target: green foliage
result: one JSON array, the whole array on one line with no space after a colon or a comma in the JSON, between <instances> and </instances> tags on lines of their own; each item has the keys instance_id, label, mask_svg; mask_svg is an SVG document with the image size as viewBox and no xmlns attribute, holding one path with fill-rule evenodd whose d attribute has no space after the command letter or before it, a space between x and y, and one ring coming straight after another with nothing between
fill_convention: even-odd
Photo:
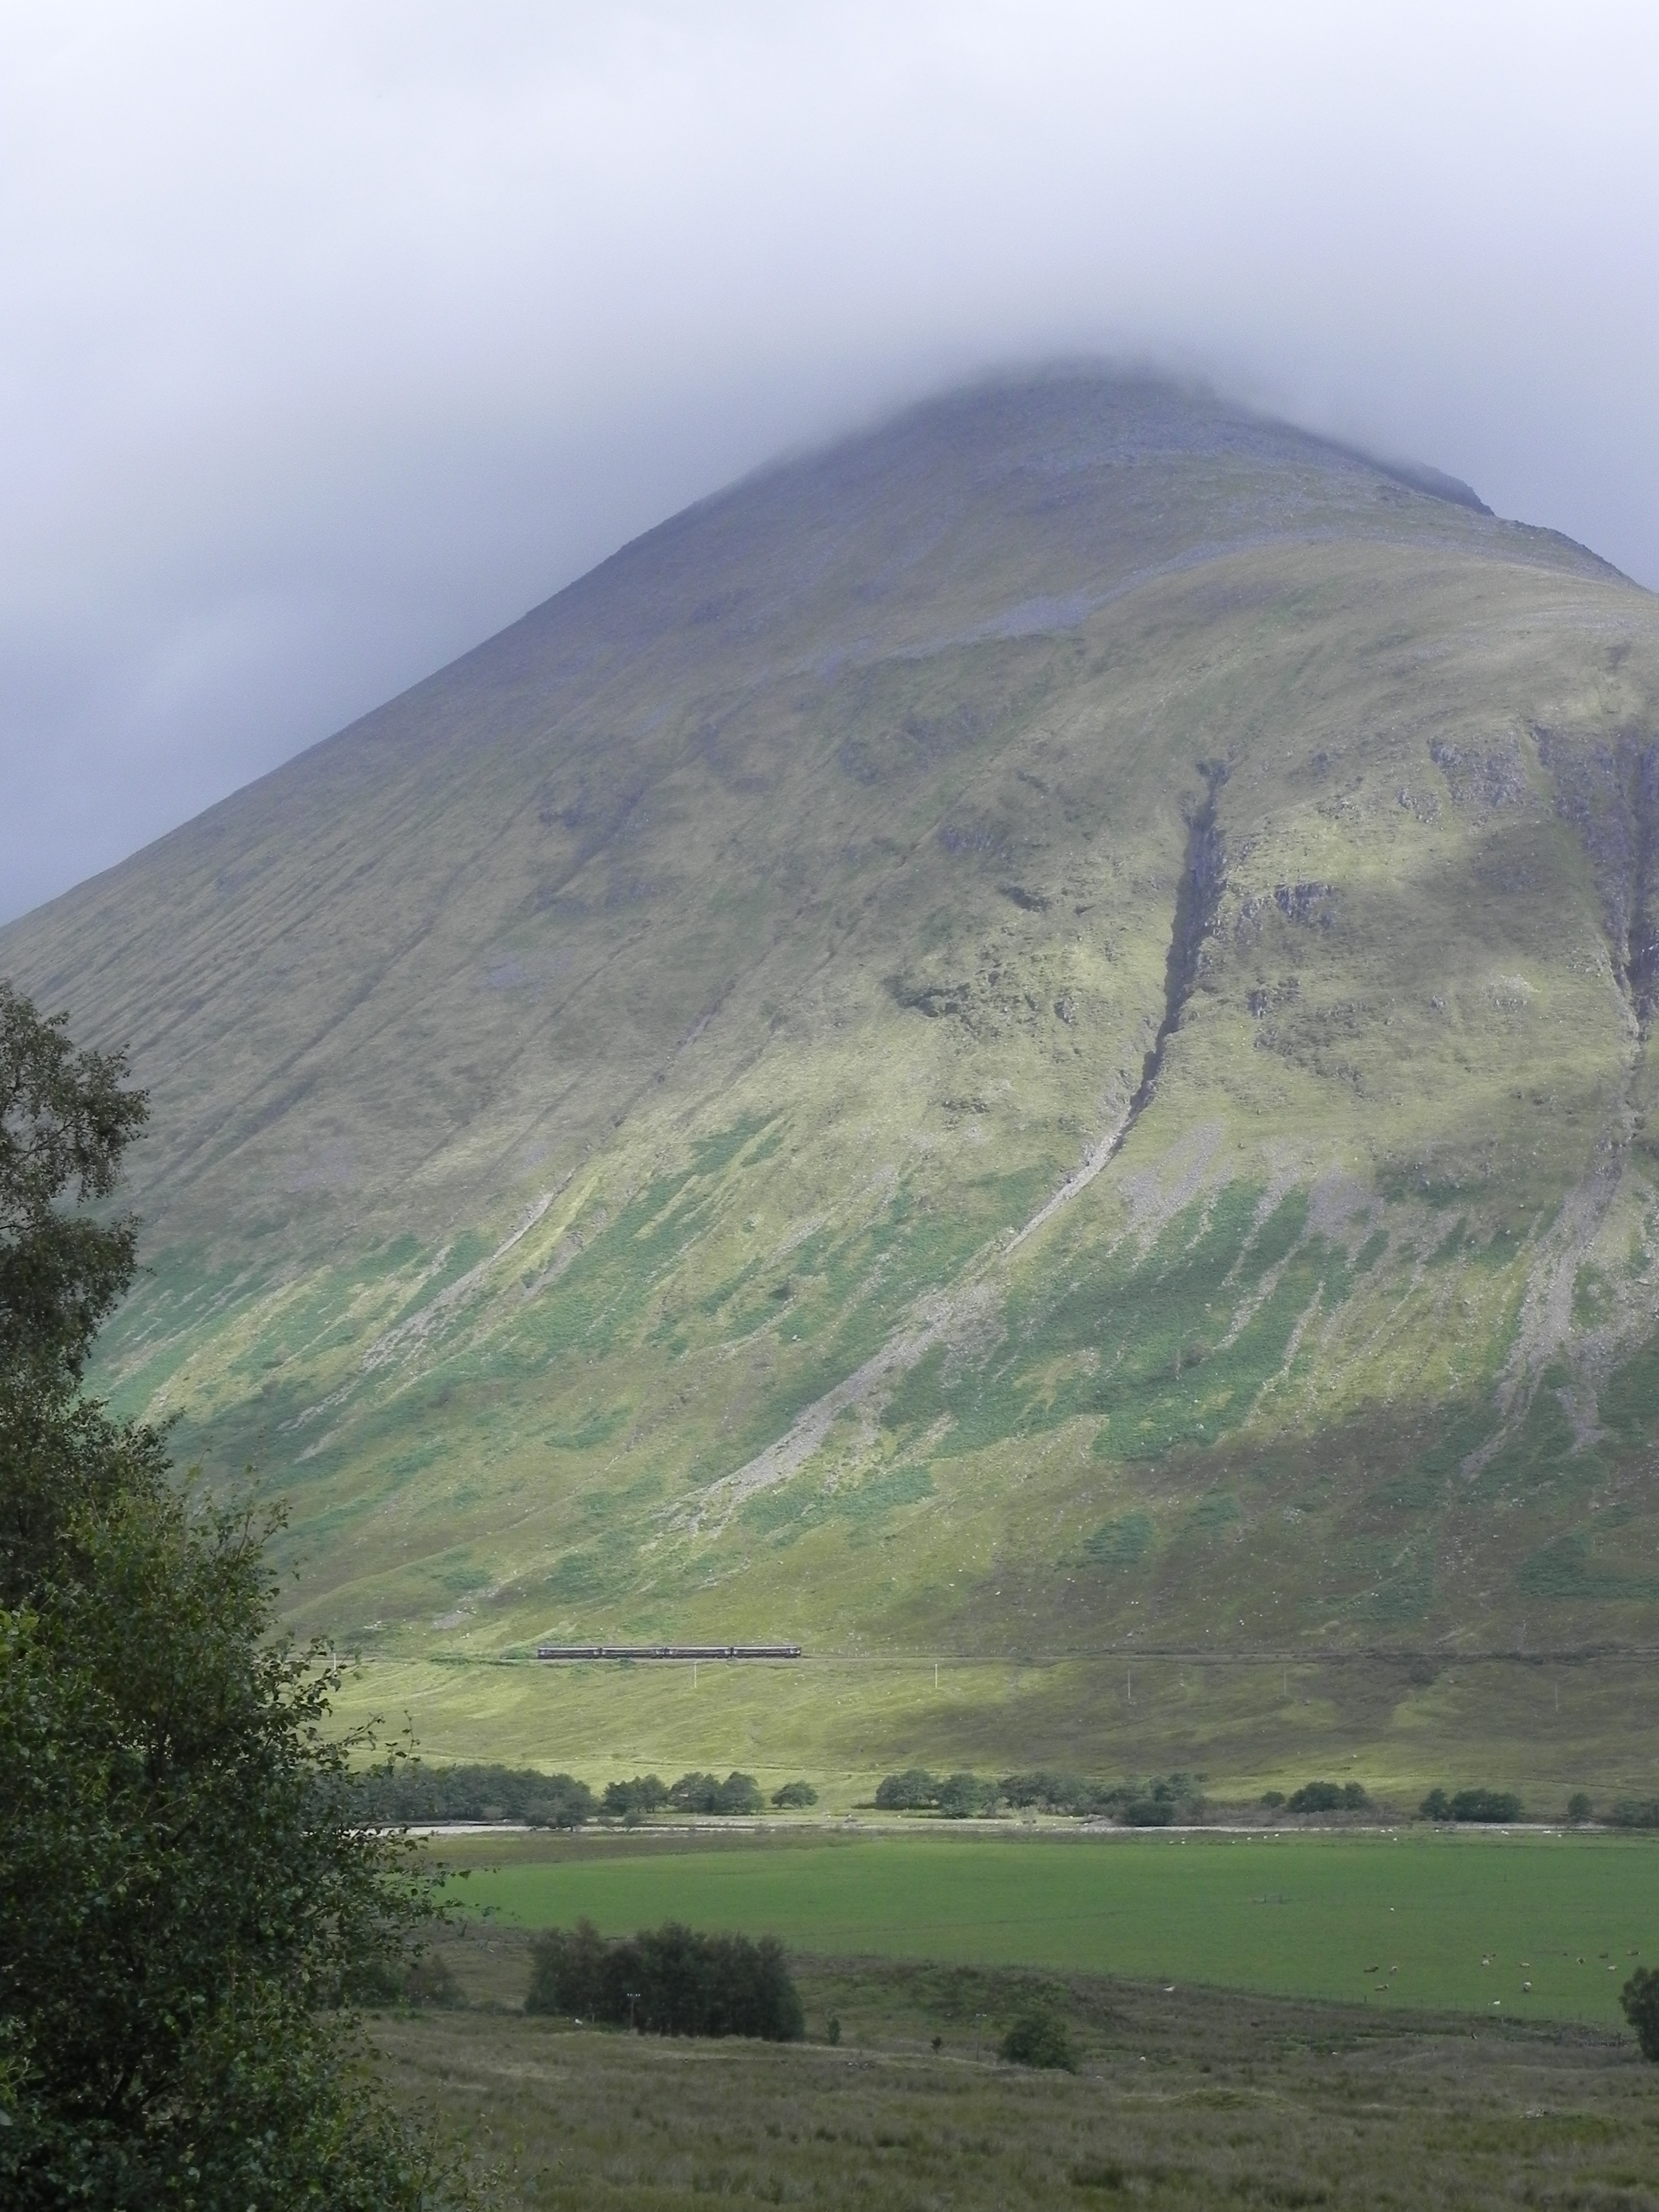
<instances>
[{"instance_id":1,"label":"green foliage","mask_svg":"<svg viewBox=\"0 0 1659 2212\"><path fill-rule=\"evenodd\" d=\"M1362 1810L1370 1804L1369 1795L1357 1781L1340 1784L1328 1781L1316 1781L1301 1785L1289 1798L1286 1809L1292 1814L1301 1814Z\"/></svg>"},{"instance_id":2,"label":"green foliage","mask_svg":"<svg viewBox=\"0 0 1659 2212\"><path fill-rule=\"evenodd\" d=\"M1000 1796L1012 1807L1086 1817L1109 1809L1124 1800L1122 1789L1111 1789L1076 1774L1036 1771L1006 1775L998 1784Z\"/></svg>"},{"instance_id":3,"label":"green foliage","mask_svg":"<svg viewBox=\"0 0 1659 2212\"><path fill-rule=\"evenodd\" d=\"M804 1780L795 1780L783 1784L771 1794L771 1802L775 1808L785 1810L801 1810L809 1808L818 1802L818 1793L811 1784Z\"/></svg>"},{"instance_id":4,"label":"green foliage","mask_svg":"<svg viewBox=\"0 0 1659 2212\"><path fill-rule=\"evenodd\" d=\"M1618 1827L1644 1829L1659 1829L1659 1796L1644 1799L1626 1798L1617 1801L1607 1816L1610 1824Z\"/></svg>"},{"instance_id":5,"label":"green foliage","mask_svg":"<svg viewBox=\"0 0 1659 2212\"><path fill-rule=\"evenodd\" d=\"M574 1830L594 1818L598 1806L589 1786L572 1776L487 1764L428 1766L416 1758L392 1761L356 1778L356 1796L360 1817L366 1822L386 1826L450 1822L520 1820L531 1826Z\"/></svg>"},{"instance_id":6,"label":"green foliage","mask_svg":"<svg viewBox=\"0 0 1659 2212\"><path fill-rule=\"evenodd\" d=\"M137 1226L130 1215L103 1218L83 1210L114 1190L124 1152L147 1118L146 1094L128 1086L125 1055L76 1048L68 1038L66 1016L41 1017L28 1000L0 977L0 1373L12 1389L26 1381L57 1390L79 1379L97 1329L132 1280Z\"/></svg>"},{"instance_id":7,"label":"green foliage","mask_svg":"<svg viewBox=\"0 0 1659 2212\"><path fill-rule=\"evenodd\" d=\"M887 1776L878 1784L874 1802L878 1809L890 1811L910 1811L936 1808L939 1802L940 1784L928 1770L917 1767Z\"/></svg>"},{"instance_id":8,"label":"green foliage","mask_svg":"<svg viewBox=\"0 0 1659 2212\"><path fill-rule=\"evenodd\" d=\"M998 1793L996 1785L967 1771L957 1771L945 1777L939 1785L936 1806L942 1818L961 1819L988 1815L996 1807Z\"/></svg>"},{"instance_id":9,"label":"green foliage","mask_svg":"<svg viewBox=\"0 0 1659 2212\"><path fill-rule=\"evenodd\" d=\"M465 2002L448 1957L428 1948L401 1959L374 1958L350 1975L346 1990L354 2002L369 2008L398 2007L453 2009Z\"/></svg>"},{"instance_id":10,"label":"green foliage","mask_svg":"<svg viewBox=\"0 0 1659 2212\"><path fill-rule=\"evenodd\" d=\"M1569 1822L1576 1825L1587 1822L1593 1818L1593 1802L1588 1793L1577 1790L1570 1796L1566 1806L1565 1817ZM1656 1812L1659 1814L1659 1806L1656 1806Z\"/></svg>"},{"instance_id":11,"label":"green foliage","mask_svg":"<svg viewBox=\"0 0 1659 2212\"><path fill-rule=\"evenodd\" d=\"M654 1773L608 1784L603 1794L602 1808L605 1819L634 1821L663 1808L668 1802L668 1789Z\"/></svg>"},{"instance_id":12,"label":"green foliage","mask_svg":"<svg viewBox=\"0 0 1659 2212\"><path fill-rule=\"evenodd\" d=\"M1638 1968L1623 1985L1620 1995L1620 2008L1635 2032L1644 2057L1650 2062L1659 2063L1659 1968Z\"/></svg>"},{"instance_id":13,"label":"green foliage","mask_svg":"<svg viewBox=\"0 0 1659 2212\"><path fill-rule=\"evenodd\" d=\"M763 1810L763 1795L754 1777L733 1770L722 1780L714 1774L692 1771L681 1776L668 1790L667 1804L675 1810L705 1814L754 1814Z\"/></svg>"},{"instance_id":14,"label":"green foliage","mask_svg":"<svg viewBox=\"0 0 1659 2212\"><path fill-rule=\"evenodd\" d=\"M875 1803L878 1809L891 1811L933 1811L949 1820L983 1816L994 1810L999 1798L998 1785L964 1770L939 1778L925 1769L913 1768L884 1778L876 1789Z\"/></svg>"},{"instance_id":15,"label":"green foliage","mask_svg":"<svg viewBox=\"0 0 1659 2212\"><path fill-rule=\"evenodd\" d=\"M1001 2040L1000 2052L1006 2062L1030 2068L1076 2073L1079 2062L1065 2021L1053 2011L1033 2009L1024 2012L1011 2024Z\"/></svg>"},{"instance_id":16,"label":"green foliage","mask_svg":"<svg viewBox=\"0 0 1659 2212\"><path fill-rule=\"evenodd\" d=\"M413 1933L435 1910L429 1881L406 1848L362 1828L349 1759L367 1741L330 1724L339 1673L323 1647L297 1650L277 1632L268 1519L199 1504L174 1484L161 1438L150 1428L116 1424L75 1389L88 1332L131 1269L131 1224L100 1230L70 1212L55 1226L52 1206L106 1194L143 1101L118 1091L119 1060L70 1053L62 1033L9 993L0 1005L0 1046L11 1065L0 1166L0 2055L7 2074L0 2191L9 2206L280 2208L310 2201L345 2208L425 2205L446 2187L429 2148L394 2118L367 2074L350 2021L336 2009L361 1978L401 1966Z\"/></svg>"},{"instance_id":17,"label":"green foliage","mask_svg":"<svg viewBox=\"0 0 1659 2212\"><path fill-rule=\"evenodd\" d=\"M1467 1788L1449 1796L1443 1788L1436 1788L1426 1796L1419 1808L1419 1818L1439 1822L1462 1822L1503 1825L1517 1821L1523 1818L1522 1802L1516 1794L1487 1788Z\"/></svg>"},{"instance_id":18,"label":"green foliage","mask_svg":"<svg viewBox=\"0 0 1659 2212\"><path fill-rule=\"evenodd\" d=\"M775 1938L701 1935L673 1921L628 1940L607 1942L586 1920L572 1929L544 1930L532 1945L532 1977L525 2011L631 2026L641 2033L708 2037L743 2036L775 2041L799 2040L805 2034L804 2012L780 1946Z\"/></svg>"}]
</instances>

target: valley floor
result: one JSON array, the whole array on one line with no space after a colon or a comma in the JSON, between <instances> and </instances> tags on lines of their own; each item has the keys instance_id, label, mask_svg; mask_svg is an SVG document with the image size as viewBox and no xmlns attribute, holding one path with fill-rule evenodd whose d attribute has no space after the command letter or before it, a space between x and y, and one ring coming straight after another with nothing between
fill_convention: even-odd
<instances>
[{"instance_id":1,"label":"valley floor","mask_svg":"<svg viewBox=\"0 0 1659 2212\"><path fill-rule=\"evenodd\" d=\"M522 2016L528 1936L499 1926L452 1948L467 2008L380 2017L374 2032L397 2095L471 2137L509 2207L678 2209L718 2198L783 2204L916 2208L916 2212L1064 2205L1505 2208L1523 2204L1643 2212L1659 2205L1659 2069L1642 2063L1630 2039L1601 2029L1479 2021L1064 1975L891 1960L796 1959L811 2039L803 2045L660 2041ZM1007 2021L1034 2002L1064 2014L1079 2057L1078 2074L1024 2072L993 2055Z\"/></svg>"},{"instance_id":2,"label":"valley floor","mask_svg":"<svg viewBox=\"0 0 1659 2212\"><path fill-rule=\"evenodd\" d=\"M1369 2010L1461 2010L1480 2023L1516 2017L1621 2032L1618 1992L1634 1966L1659 1960L1659 1838L1540 1832L1178 1832L963 1834L951 1823L921 1821L908 1833L860 1834L808 1826L770 1835L592 1830L569 1839L543 1832L444 1838L434 1849L471 1871L461 1893L470 1911L486 1907L497 1934L592 1918L608 1935L679 1919L696 1928L778 1935L792 1954L948 1961L953 1968L1078 1971L1164 1984L1272 1992L1280 1998L1356 2002Z\"/></svg>"}]
</instances>

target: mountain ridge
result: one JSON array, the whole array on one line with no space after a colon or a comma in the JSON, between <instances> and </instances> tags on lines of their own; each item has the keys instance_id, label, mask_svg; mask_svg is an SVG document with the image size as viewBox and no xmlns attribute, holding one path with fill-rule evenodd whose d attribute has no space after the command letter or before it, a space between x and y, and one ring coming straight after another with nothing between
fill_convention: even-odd
<instances>
[{"instance_id":1,"label":"mountain ridge","mask_svg":"<svg viewBox=\"0 0 1659 2212\"><path fill-rule=\"evenodd\" d=\"M0 933L0 963L100 1042L131 1040L157 1132L134 1182L155 1269L110 1331L102 1376L122 1407L185 1413L185 1446L290 1492L309 1570L295 1618L358 1634L443 1723L522 1754L541 1724L510 1663L537 1639L792 1633L820 1652L956 1653L987 1680L937 1718L963 1752L1038 1735L1095 1762L1150 1720L1058 1678L1032 1706L1006 1678L1013 1656L1133 1647L1252 1651L1413 1649L1645 1649L1659 1626L1652 1437L1659 1410L1659 1185L1646 1129L1659 647L1655 600L1588 553L1190 389L1079 369L947 396L825 452L781 464L670 520L469 655L109 874ZM937 1745L872 1692L731 1695L744 1741L824 1758ZM1212 1756L1249 1762L1306 1727L1348 1728L1343 1694L1204 1723ZM1368 1686L1365 1728L1404 1760L1445 1685ZM562 1692L576 1738L606 1742L647 1692L611 1682ZM1509 1691L1468 1705L1472 1743L1503 1735ZM1616 1665L1594 1690L1604 1716L1628 1699Z\"/></svg>"}]
</instances>

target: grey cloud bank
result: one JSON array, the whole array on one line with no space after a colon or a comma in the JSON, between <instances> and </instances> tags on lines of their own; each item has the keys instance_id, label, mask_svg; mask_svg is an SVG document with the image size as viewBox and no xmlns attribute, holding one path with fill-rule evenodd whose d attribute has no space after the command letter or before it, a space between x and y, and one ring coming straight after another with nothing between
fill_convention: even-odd
<instances>
[{"instance_id":1,"label":"grey cloud bank","mask_svg":"<svg viewBox=\"0 0 1659 2212\"><path fill-rule=\"evenodd\" d=\"M653 520L773 454L987 367L1093 351L1169 363L1308 425L1467 477L1498 511L1556 526L1659 586L1659 199L1651 185L1659 20L1647 7L971 6L304 5L104 7L13 3L0 26L0 915L14 915L112 861L476 641Z\"/></svg>"}]
</instances>

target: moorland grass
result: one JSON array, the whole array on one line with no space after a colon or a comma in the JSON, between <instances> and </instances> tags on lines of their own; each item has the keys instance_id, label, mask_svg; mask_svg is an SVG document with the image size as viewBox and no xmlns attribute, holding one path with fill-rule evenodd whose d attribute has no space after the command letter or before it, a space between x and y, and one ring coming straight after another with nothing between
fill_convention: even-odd
<instances>
[{"instance_id":1,"label":"moorland grass","mask_svg":"<svg viewBox=\"0 0 1659 2212\"><path fill-rule=\"evenodd\" d=\"M1659 1960L1659 1842L1637 1838L1549 1834L1317 1833L994 1838L928 1833L856 1837L805 1830L786 1840L598 1836L576 1839L446 1839L445 1855L471 1864L466 1901L526 1929L592 1919L604 1933L622 1934L670 1918L714 1929L773 1931L792 1948L970 1964L1063 1968L1350 2002L1373 2011L1413 2008L1616 2026L1619 1991L1635 1964Z\"/></svg>"},{"instance_id":2,"label":"moorland grass","mask_svg":"<svg viewBox=\"0 0 1659 2212\"><path fill-rule=\"evenodd\" d=\"M470 2133L481 2160L497 2165L506 2206L673 2212L720 2200L949 2212L1064 2206L1416 2208L1437 2205L1512 2212L1516 2203L1645 2212L1659 2203L1659 2069L1643 2064L1627 2033L1408 2013L1093 1978L865 1958L791 1957L809 2020L807 2045L697 2044L571 2027L516 2014L527 1978L526 1934L497 1925L450 1946L471 2010L381 2016L374 2031L396 2094ZM1000 2040L1033 2008L1064 2027L1079 2072L1031 2072L999 2061Z\"/></svg>"}]
</instances>

